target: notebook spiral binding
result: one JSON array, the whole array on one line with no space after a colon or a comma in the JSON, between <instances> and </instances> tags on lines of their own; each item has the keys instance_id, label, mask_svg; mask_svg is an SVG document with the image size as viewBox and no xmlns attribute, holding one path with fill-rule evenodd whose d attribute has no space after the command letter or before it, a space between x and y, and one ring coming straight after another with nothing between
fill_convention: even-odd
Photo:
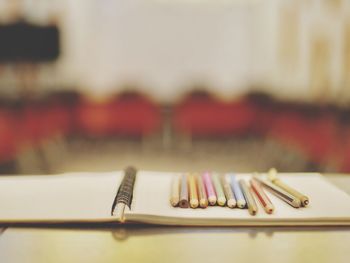
<instances>
[{"instance_id":1,"label":"notebook spiral binding","mask_svg":"<svg viewBox=\"0 0 350 263\"><path fill-rule=\"evenodd\" d=\"M120 185L117 193L112 206L112 207L111 211L112 215L115 208L118 203L123 203L129 207L129 210L132 202L133 194L133 190L136 177L137 170L133 167L127 167L125 170L125 174L123 179Z\"/></svg>"}]
</instances>

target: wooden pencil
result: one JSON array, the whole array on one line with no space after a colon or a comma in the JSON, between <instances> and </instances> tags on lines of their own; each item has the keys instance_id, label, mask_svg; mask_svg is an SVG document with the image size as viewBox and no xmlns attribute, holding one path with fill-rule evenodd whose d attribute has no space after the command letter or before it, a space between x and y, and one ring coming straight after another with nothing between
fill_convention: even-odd
<instances>
[{"instance_id":1,"label":"wooden pencil","mask_svg":"<svg viewBox=\"0 0 350 263\"><path fill-rule=\"evenodd\" d=\"M298 208L301 206L301 202L300 199L297 198L279 187L271 182L263 179L257 176L253 176L253 178L259 182L265 188L270 192L293 207Z\"/></svg>"},{"instance_id":2,"label":"wooden pencil","mask_svg":"<svg viewBox=\"0 0 350 263\"><path fill-rule=\"evenodd\" d=\"M211 205L215 205L217 201L217 197L214 188L211 178L211 177L209 172L205 172L202 174L202 178L205 186L208 199L209 204Z\"/></svg>"},{"instance_id":3,"label":"wooden pencil","mask_svg":"<svg viewBox=\"0 0 350 263\"><path fill-rule=\"evenodd\" d=\"M247 203L249 213L252 215L256 215L258 208L254 198L249 187L246 182L242 179L239 182L240 185L244 196Z\"/></svg>"},{"instance_id":4,"label":"wooden pencil","mask_svg":"<svg viewBox=\"0 0 350 263\"><path fill-rule=\"evenodd\" d=\"M280 180L277 175L277 170L273 168L274 169L270 169L268 173L268 178L271 182L279 187L297 198L301 201L301 205L303 206L307 206L309 203L309 198L305 195L296 190Z\"/></svg>"},{"instance_id":5,"label":"wooden pencil","mask_svg":"<svg viewBox=\"0 0 350 263\"><path fill-rule=\"evenodd\" d=\"M173 207L175 207L179 205L180 197L180 180L179 176L174 176L172 181L171 190L170 202Z\"/></svg>"},{"instance_id":6,"label":"wooden pencil","mask_svg":"<svg viewBox=\"0 0 350 263\"><path fill-rule=\"evenodd\" d=\"M220 177L221 181L221 185L222 184L225 195L227 201L227 205L229 208L233 208L236 207L236 200L233 193L230 185L227 181L225 176L224 175Z\"/></svg>"},{"instance_id":7,"label":"wooden pencil","mask_svg":"<svg viewBox=\"0 0 350 263\"><path fill-rule=\"evenodd\" d=\"M204 183L201 176L197 175L196 177L199 200L199 205L201 208L205 208L208 207L208 201L206 192L205 188Z\"/></svg>"},{"instance_id":8,"label":"wooden pencil","mask_svg":"<svg viewBox=\"0 0 350 263\"><path fill-rule=\"evenodd\" d=\"M196 182L195 178L196 177L192 174L188 176L189 193L190 199L190 207L193 208L197 208L199 205L197 190Z\"/></svg>"},{"instance_id":9,"label":"wooden pencil","mask_svg":"<svg viewBox=\"0 0 350 263\"><path fill-rule=\"evenodd\" d=\"M236 178L235 174L230 174L230 176L231 188L233 192L236 199L237 204L237 207L242 209L246 207L246 201L243 194L240 186Z\"/></svg>"},{"instance_id":10,"label":"wooden pencil","mask_svg":"<svg viewBox=\"0 0 350 263\"><path fill-rule=\"evenodd\" d=\"M180 197L179 206L182 208L188 208L189 206L188 186L187 177L186 175L182 175L181 180L181 184Z\"/></svg>"},{"instance_id":11,"label":"wooden pencil","mask_svg":"<svg viewBox=\"0 0 350 263\"><path fill-rule=\"evenodd\" d=\"M217 204L220 206L225 206L226 202L226 199L223 188L220 181L219 176L218 174L213 174L212 176L212 180L217 197Z\"/></svg>"},{"instance_id":12,"label":"wooden pencil","mask_svg":"<svg viewBox=\"0 0 350 263\"><path fill-rule=\"evenodd\" d=\"M265 193L261 186L259 182L253 179L250 180L251 187L256 196L260 203L263 207L266 213L270 214L273 213L274 209L274 207L272 203L268 197Z\"/></svg>"}]
</instances>

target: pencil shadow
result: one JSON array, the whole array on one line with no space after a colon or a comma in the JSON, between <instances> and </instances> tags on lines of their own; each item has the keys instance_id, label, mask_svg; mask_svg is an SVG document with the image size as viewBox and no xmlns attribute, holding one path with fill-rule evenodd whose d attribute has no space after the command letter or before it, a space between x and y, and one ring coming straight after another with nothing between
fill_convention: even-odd
<instances>
[{"instance_id":1,"label":"pencil shadow","mask_svg":"<svg viewBox=\"0 0 350 263\"><path fill-rule=\"evenodd\" d=\"M136 226L123 226L118 228L111 231L112 236L116 241L121 242L128 240L130 238L142 236L168 235L191 234L201 234L205 235L210 234L223 234L232 235L246 233L252 240L259 236L264 235L271 238L278 233L288 233L323 232L339 232L350 231L350 226L342 227L344 226L330 227L268 227L191 227L157 226L144 226L138 225Z\"/></svg>"},{"instance_id":2,"label":"pencil shadow","mask_svg":"<svg viewBox=\"0 0 350 263\"><path fill-rule=\"evenodd\" d=\"M304 226L295 226L273 227L262 226L250 227L210 227L188 226L169 226L159 225L137 224L129 224L127 225L115 223L59 223L55 224L49 223L45 224L41 223L17 223L15 224L0 224L0 236L8 228L16 228L59 231L64 230L94 232L109 232L115 241L122 242L134 237L162 235L176 235L201 234L205 235L210 234L219 234L232 235L245 233L252 239L262 235L272 238L275 234L280 233L333 232L339 232L350 231L350 226L320 226L316 227Z\"/></svg>"}]
</instances>

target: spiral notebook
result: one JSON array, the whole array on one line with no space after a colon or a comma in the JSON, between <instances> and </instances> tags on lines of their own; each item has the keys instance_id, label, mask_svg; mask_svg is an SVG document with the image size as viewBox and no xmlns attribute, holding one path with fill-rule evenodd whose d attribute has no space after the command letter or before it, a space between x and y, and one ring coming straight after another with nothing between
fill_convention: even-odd
<instances>
[{"instance_id":1,"label":"spiral notebook","mask_svg":"<svg viewBox=\"0 0 350 263\"><path fill-rule=\"evenodd\" d=\"M70 173L58 175L42 176L6 176L0 177L0 224L27 223L102 223L118 223L122 224L137 223L168 225L217 226L315 226L338 225L350 225L350 196L327 181L322 175L314 173L279 173L280 178L290 185L309 195L310 203L307 207L295 209L272 195L268 195L275 206L274 214L265 214L261 206L256 216L251 216L246 209L231 209L227 207L209 207L205 209L184 209L171 206L169 201L172 178L181 173L138 171L134 183L130 185L132 191L130 200L128 200L130 207L126 206L122 213L110 213L124 175L124 171L114 171L101 173ZM248 179L252 174L237 174L238 178Z\"/></svg>"}]
</instances>

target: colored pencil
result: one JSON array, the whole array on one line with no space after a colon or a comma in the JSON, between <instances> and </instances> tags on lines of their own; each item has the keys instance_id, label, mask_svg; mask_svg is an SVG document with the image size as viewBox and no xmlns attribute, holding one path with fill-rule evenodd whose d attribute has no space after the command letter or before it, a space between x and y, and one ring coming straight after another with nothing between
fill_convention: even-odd
<instances>
[{"instance_id":1,"label":"colored pencil","mask_svg":"<svg viewBox=\"0 0 350 263\"><path fill-rule=\"evenodd\" d=\"M242 179L239 182L240 185L244 196L247 203L249 213L252 215L256 215L258 208L250 189L246 182Z\"/></svg>"},{"instance_id":2,"label":"colored pencil","mask_svg":"<svg viewBox=\"0 0 350 263\"><path fill-rule=\"evenodd\" d=\"M287 192L299 199L300 199L302 207L303 206L307 206L309 203L309 198L305 195L301 193L295 189L289 186L285 183L280 180L277 175L277 170L273 168L274 169L270 169L268 173L268 178L271 182Z\"/></svg>"},{"instance_id":3,"label":"colored pencil","mask_svg":"<svg viewBox=\"0 0 350 263\"><path fill-rule=\"evenodd\" d=\"M215 205L217 201L217 197L212 183L211 177L209 172L204 172L202 176L202 177L206 190L209 204L211 205Z\"/></svg>"},{"instance_id":4,"label":"colored pencil","mask_svg":"<svg viewBox=\"0 0 350 263\"><path fill-rule=\"evenodd\" d=\"M173 207L174 207L178 206L180 199L180 178L178 176L174 176L172 183L171 189L171 193L170 202Z\"/></svg>"},{"instance_id":5,"label":"colored pencil","mask_svg":"<svg viewBox=\"0 0 350 263\"><path fill-rule=\"evenodd\" d=\"M225 176L221 176L221 183L223 187L225 195L227 202L227 206L230 208L234 208L236 205L236 200L233 193L230 185L227 181Z\"/></svg>"},{"instance_id":6,"label":"colored pencil","mask_svg":"<svg viewBox=\"0 0 350 263\"><path fill-rule=\"evenodd\" d=\"M254 176L252 177L260 183L261 183L263 187L264 187L270 192L293 207L298 208L301 206L301 202L300 199L297 198L279 187L269 181L268 181L256 176Z\"/></svg>"},{"instance_id":7,"label":"colored pencil","mask_svg":"<svg viewBox=\"0 0 350 263\"><path fill-rule=\"evenodd\" d=\"M220 181L219 176L218 174L213 174L212 176L212 180L217 197L217 204L220 206L225 206L226 202L226 198L224 193L223 186L222 186Z\"/></svg>"},{"instance_id":8,"label":"colored pencil","mask_svg":"<svg viewBox=\"0 0 350 263\"><path fill-rule=\"evenodd\" d=\"M193 208L197 208L199 204L197 190L196 182L195 178L196 177L192 174L188 176L189 193L190 199L190 207Z\"/></svg>"},{"instance_id":9,"label":"colored pencil","mask_svg":"<svg viewBox=\"0 0 350 263\"><path fill-rule=\"evenodd\" d=\"M254 179L251 179L250 181L251 187L257 198L264 209L266 213L270 214L273 213L274 209L274 207L272 203L268 197L265 193L261 186L259 182Z\"/></svg>"},{"instance_id":10,"label":"colored pencil","mask_svg":"<svg viewBox=\"0 0 350 263\"><path fill-rule=\"evenodd\" d=\"M182 175L181 180L181 184L180 197L179 206L182 208L188 208L189 206L188 186L187 177L186 175Z\"/></svg>"},{"instance_id":11,"label":"colored pencil","mask_svg":"<svg viewBox=\"0 0 350 263\"><path fill-rule=\"evenodd\" d=\"M197 182L197 186L199 199L199 206L202 208L206 208L208 205L208 201L206 192L205 187L203 180L201 176L197 175L196 178Z\"/></svg>"},{"instance_id":12,"label":"colored pencil","mask_svg":"<svg viewBox=\"0 0 350 263\"><path fill-rule=\"evenodd\" d=\"M231 187L236 199L238 209L239 208L245 208L246 204L246 200L245 200L241 189L239 184L238 183L234 174L230 174L230 177Z\"/></svg>"}]
</instances>

